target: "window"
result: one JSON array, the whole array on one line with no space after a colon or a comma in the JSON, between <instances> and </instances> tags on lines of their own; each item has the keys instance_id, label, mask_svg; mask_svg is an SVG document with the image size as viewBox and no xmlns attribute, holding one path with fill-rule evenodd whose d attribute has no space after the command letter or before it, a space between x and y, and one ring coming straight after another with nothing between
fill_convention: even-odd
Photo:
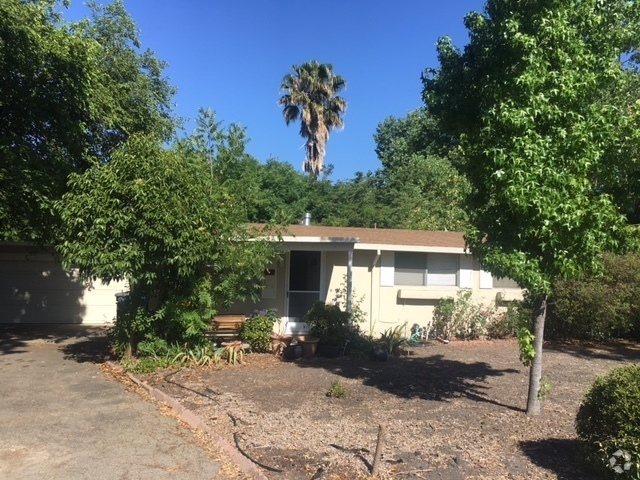
<instances>
[{"instance_id":1,"label":"window","mask_svg":"<svg viewBox=\"0 0 640 480\"><path fill-rule=\"evenodd\" d=\"M422 253L406 252L397 252L395 256L394 285L417 286L421 286L425 285L426 264L426 254Z\"/></svg>"},{"instance_id":2,"label":"window","mask_svg":"<svg viewBox=\"0 0 640 480\"><path fill-rule=\"evenodd\" d=\"M457 255L436 253L430 253L427 257L428 262L427 281L427 286L457 286L458 259Z\"/></svg>"},{"instance_id":3,"label":"window","mask_svg":"<svg viewBox=\"0 0 640 480\"><path fill-rule=\"evenodd\" d=\"M519 285L513 280L507 277L501 278L499 278L493 277L493 288L513 288L520 289Z\"/></svg>"},{"instance_id":4,"label":"window","mask_svg":"<svg viewBox=\"0 0 640 480\"><path fill-rule=\"evenodd\" d=\"M457 286L458 256L453 254L430 253L430 254L410 252L395 252L394 284L402 286Z\"/></svg>"}]
</instances>

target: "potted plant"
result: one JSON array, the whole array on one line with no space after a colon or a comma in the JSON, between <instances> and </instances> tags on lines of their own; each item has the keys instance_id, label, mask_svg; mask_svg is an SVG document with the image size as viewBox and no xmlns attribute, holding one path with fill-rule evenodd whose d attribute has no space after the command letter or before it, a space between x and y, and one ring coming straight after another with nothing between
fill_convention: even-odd
<instances>
[{"instance_id":1,"label":"potted plant","mask_svg":"<svg viewBox=\"0 0 640 480\"><path fill-rule=\"evenodd\" d=\"M266 311L274 320L274 328L276 323L279 328L273 330L270 335L270 340L272 345L272 349L273 353L281 353L283 348L290 346L293 339L293 337L285 334L286 327L286 323L282 326L282 320L277 314L277 309L270 309Z\"/></svg>"},{"instance_id":2,"label":"potted plant","mask_svg":"<svg viewBox=\"0 0 640 480\"><path fill-rule=\"evenodd\" d=\"M273 351L273 346L274 342L278 345L281 343L286 343L291 341L290 337L288 338L274 332L274 327L276 323L280 325L281 321L275 309L265 309L261 310L255 310L247 319L240 329L239 335L241 340L249 344L254 351L266 353Z\"/></svg>"},{"instance_id":3,"label":"potted plant","mask_svg":"<svg viewBox=\"0 0 640 480\"><path fill-rule=\"evenodd\" d=\"M328 305L323 302L317 302L305 316L305 321L310 327L310 334L319 339L319 344L318 348L319 354L332 357L339 355L340 349L349 337L351 324L349 313L343 311L336 305Z\"/></svg>"}]
</instances>

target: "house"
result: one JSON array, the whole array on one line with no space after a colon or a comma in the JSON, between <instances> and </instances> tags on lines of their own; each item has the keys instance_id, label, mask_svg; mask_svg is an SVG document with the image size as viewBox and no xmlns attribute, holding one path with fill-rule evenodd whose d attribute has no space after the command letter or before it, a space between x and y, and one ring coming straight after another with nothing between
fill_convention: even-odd
<instances>
[{"instance_id":1,"label":"house","mask_svg":"<svg viewBox=\"0 0 640 480\"><path fill-rule=\"evenodd\" d=\"M346 305L357 304L367 317L363 329L378 333L405 322L425 326L431 322L434 309L440 299L454 296L462 289L470 289L476 302L486 304L499 303L522 298L522 290L511 279L497 279L481 269L479 263L466 251L462 232L452 232L317 226L304 224L287 227L280 245L283 254L280 261L267 267L261 299L256 303L248 302L235 304L227 313L249 313L255 309L275 308L286 322L287 333L302 333L308 331L303 316L317 300L332 304L337 291L342 291Z\"/></svg>"},{"instance_id":2,"label":"house","mask_svg":"<svg viewBox=\"0 0 640 480\"><path fill-rule=\"evenodd\" d=\"M425 326L430 323L435 306L442 297L453 297L462 289L470 289L476 302L487 304L523 298L521 289L510 279L493 279L490 273L482 271L477 261L466 252L462 233L407 230L294 225L288 227L279 244L282 253L281 260L265 269L265 282L259 302L238 303L224 313L248 314L257 308L275 308L284 319L288 333L302 333L308 331L303 317L316 301L333 303L338 290L343 292L344 303L358 306L366 318L363 329L377 333L405 322ZM0 249L0 323L77 323L100 324L113 322L116 315L115 294L126 289L124 282L113 282L107 286L98 280L88 287L80 282L76 271L64 271L55 260L53 250L18 244L1 244Z\"/></svg>"}]
</instances>

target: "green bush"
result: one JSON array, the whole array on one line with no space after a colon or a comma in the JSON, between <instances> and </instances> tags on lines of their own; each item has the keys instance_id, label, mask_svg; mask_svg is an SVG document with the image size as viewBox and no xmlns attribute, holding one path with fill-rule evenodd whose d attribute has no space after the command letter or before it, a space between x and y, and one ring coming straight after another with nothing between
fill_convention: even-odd
<instances>
[{"instance_id":1,"label":"green bush","mask_svg":"<svg viewBox=\"0 0 640 480\"><path fill-rule=\"evenodd\" d=\"M608 254L603 257L604 273L601 277L588 277L578 280L556 280L553 284L553 297L549 305L547 327L544 335L550 339L579 339L600 341L615 338L640 339L640 255L632 254L620 256Z\"/></svg>"},{"instance_id":2,"label":"green bush","mask_svg":"<svg viewBox=\"0 0 640 480\"><path fill-rule=\"evenodd\" d=\"M366 358L370 353L373 347L378 344L369 333L364 333L357 329L353 329L350 334L345 352L353 358Z\"/></svg>"},{"instance_id":3,"label":"green bush","mask_svg":"<svg viewBox=\"0 0 640 480\"><path fill-rule=\"evenodd\" d=\"M576 417L576 430L579 438L585 442L587 450L587 460L592 466L602 472L602 478L621 478L640 479L640 365L630 365L612 370L608 375L597 378L585 395Z\"/></svg>"},{"instance_id":4,"label":"green bush","mask_svg":"<svg viewBox=\"0 0 640 480\"><path fill-rule=\"evenodd\" d=\"M341 310L339 306L335 305L328 305L323 302L316 302L311 309L305 316L305 320L310 328L310 335L320 338L320 343L328 345L335 345L342 346L346 340L350 339L351 323L351 318L349 313Z\"/></svg>"},{"instance_id":5,"label":"green bush","mask_svg":"<svg viewBox=\"0 0 640 480\"><path fill-rule=\"evenodd\" d=\"M274 328L274 324L281 322L275 309L268 309L266 310L255 310L249 317L240 329L239 338L250 345L253 351L264 353L268 353L272 351L272 346L270 338Z\"/></svg>"}]
</instances>

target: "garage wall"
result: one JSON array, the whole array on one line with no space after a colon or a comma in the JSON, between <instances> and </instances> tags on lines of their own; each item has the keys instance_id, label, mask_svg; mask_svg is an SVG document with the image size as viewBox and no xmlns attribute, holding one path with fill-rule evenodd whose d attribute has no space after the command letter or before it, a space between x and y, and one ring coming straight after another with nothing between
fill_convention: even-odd
<instances>
[{"instance_id":1,"label":"garage wall","mask_svg":"<svg viewBox=\"0 0 640 480\"><path fill-rule=\"evenodd\" d=\"M116 314L115 294L124 290L126 286L124 282L114 282L109 285L103 285L99 280L88 286L79 281L75 271L64 271L56 261L51 250L22 245L0 245L0 323L101 324L113 322Z\"/></svg>"}]
</instances>

